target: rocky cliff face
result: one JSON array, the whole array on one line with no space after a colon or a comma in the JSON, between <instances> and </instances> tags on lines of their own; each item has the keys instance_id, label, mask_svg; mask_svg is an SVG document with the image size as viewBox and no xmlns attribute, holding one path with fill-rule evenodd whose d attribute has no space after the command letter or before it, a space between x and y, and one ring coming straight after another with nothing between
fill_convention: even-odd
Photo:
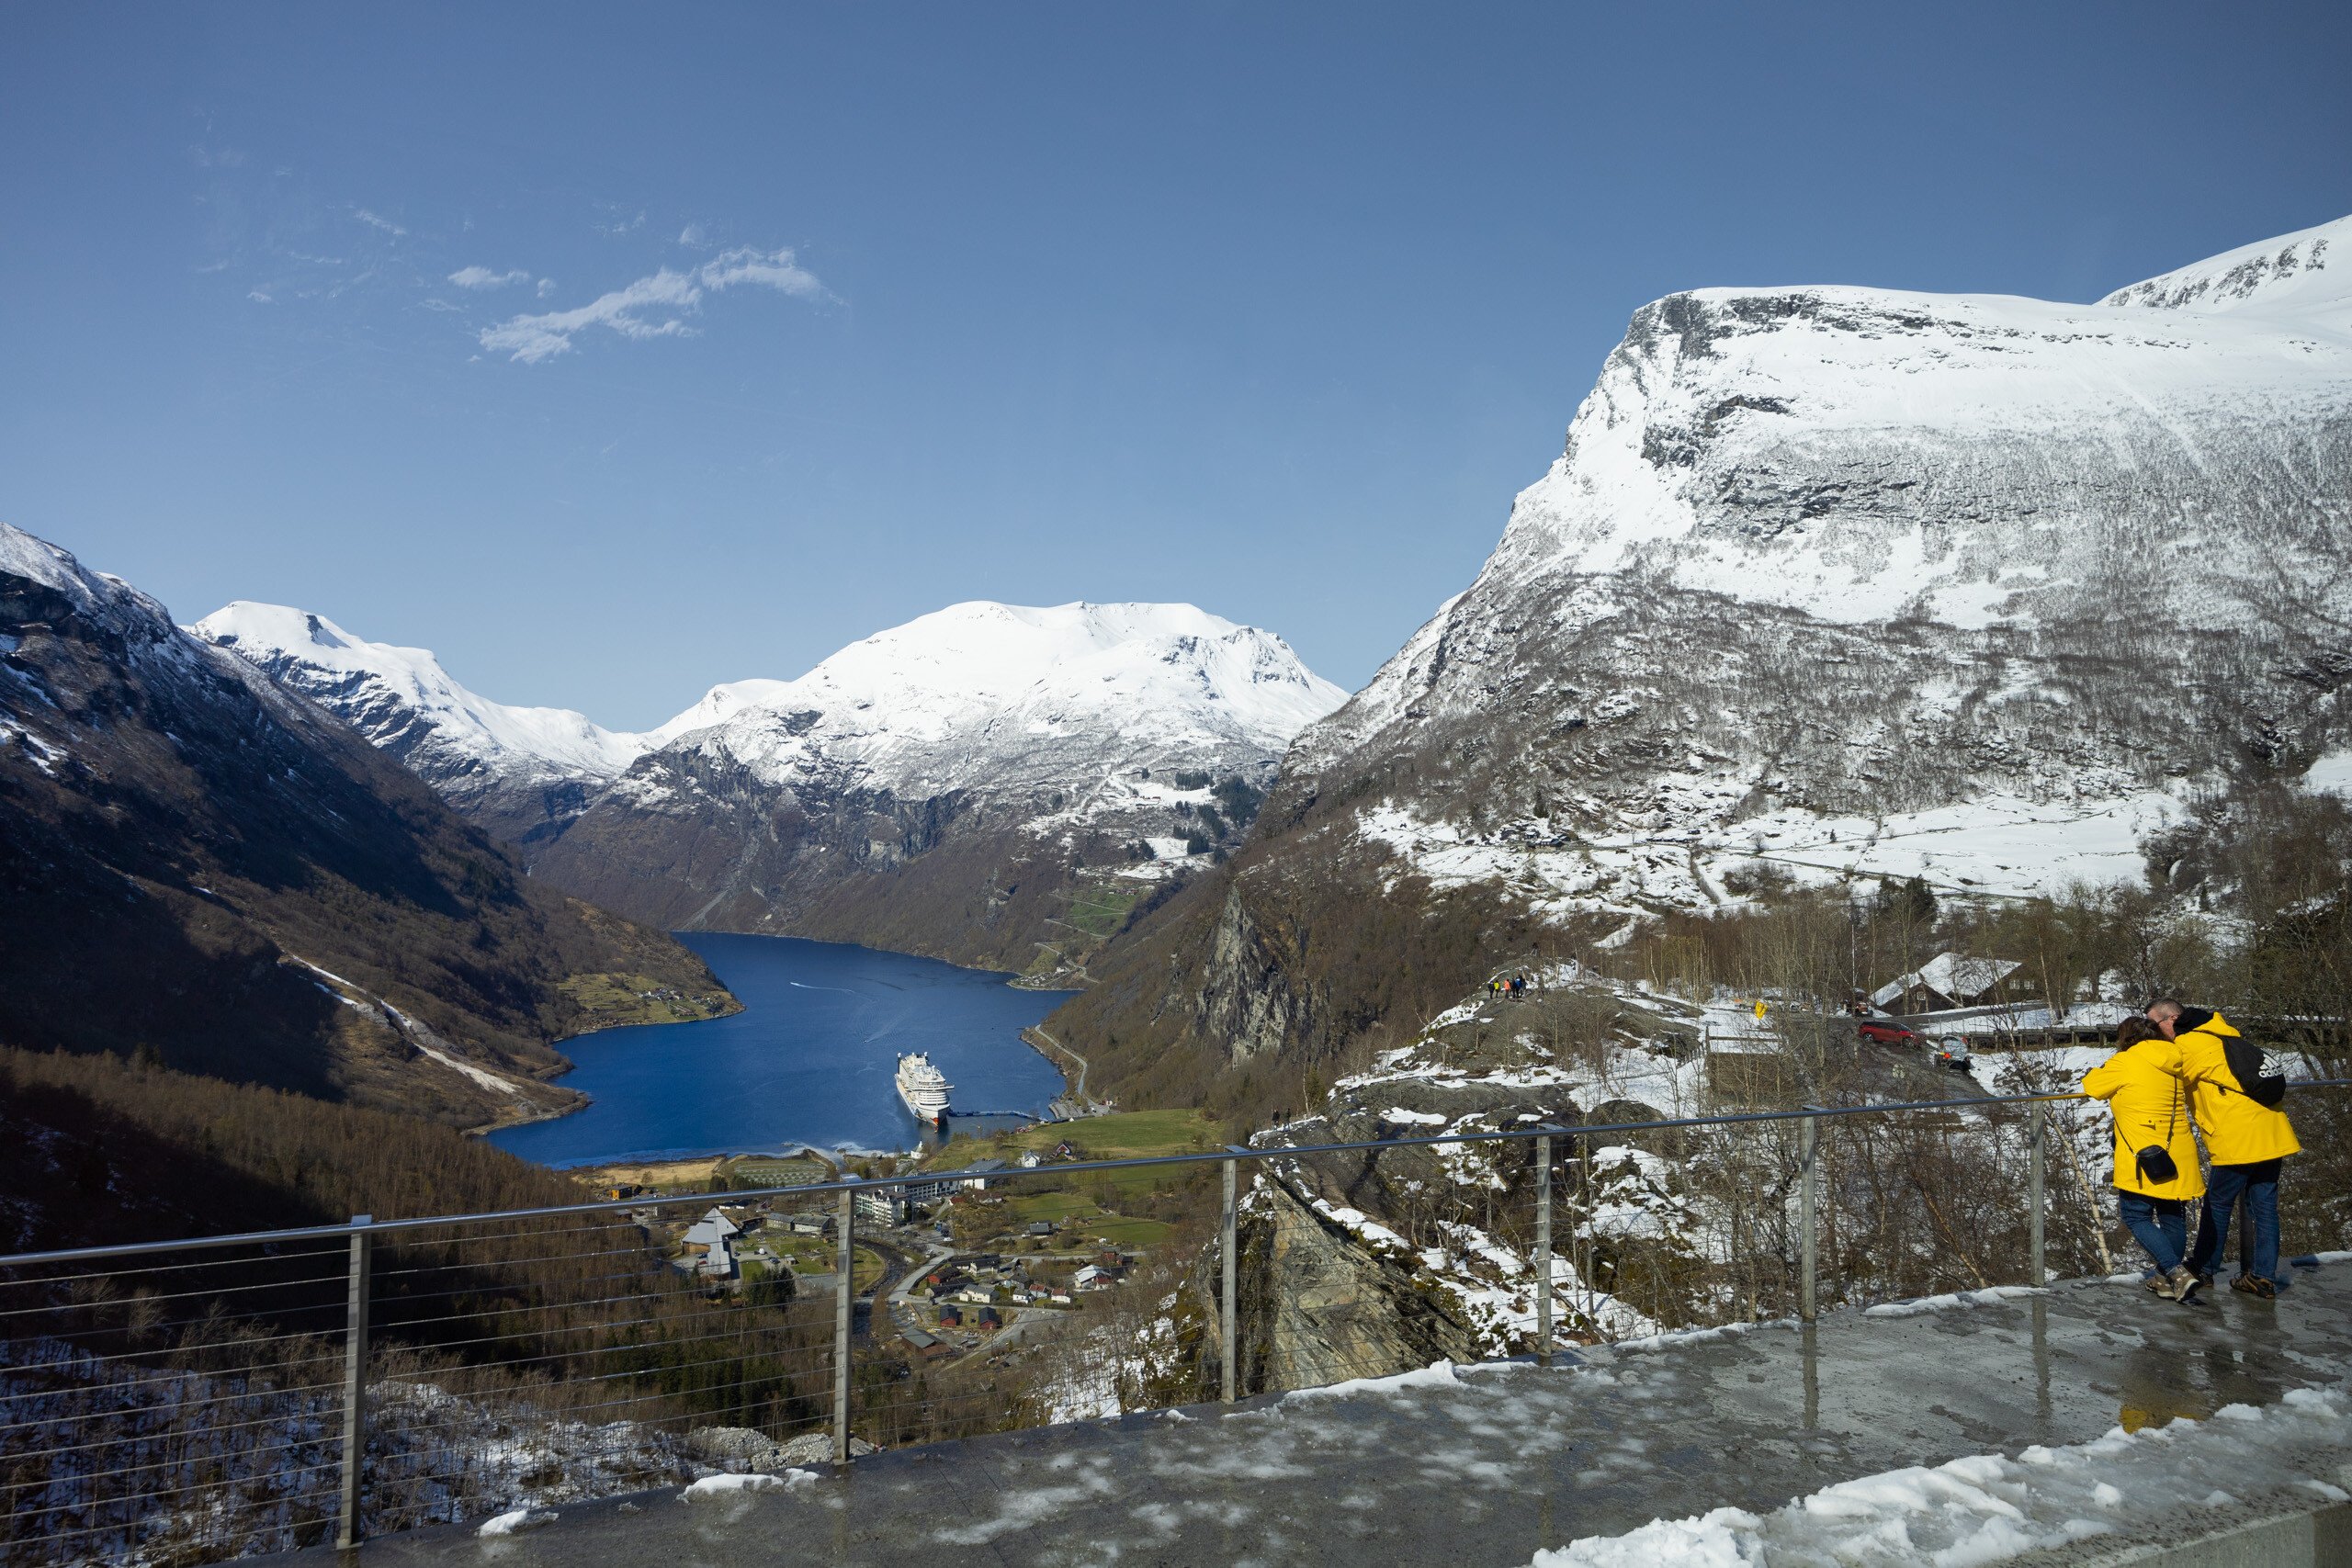
<instances>
[{"instance_id":1,"label":"rocky cliff face","mask_svg":"<svg viewBox=\"0 0 2352 1568\"><path fill-rule=\"evenodd\" d=\"M1210 863L1252 816L1291 738L1345 695L1312 674L1279 638L1183 605L1077 604L1038 609L979 603L953 606L846 648L798 680L729 682L653 732L619 736L561 710L505 708L457 686L427 652L369 644L303 612L236 604L198 624L198 631L336 710L524 855L535 877L662 926L774 931L874 943L1054 976L1083 976L1086 953L1164 884Z\"/></svg>"},{"instance_id":2,"label":"rocky cliff face","mask_svg":"<svg viewBox=\"0 0 2352 1568\"><path fill-rule=\"evenodd\" d=\"M0 1039L22 1047L145 1055L182 1071L416 1111L466 1125L567 1107L578 1097L543 1082L568 1066L551 1042L603 1021L566 989L587 977L669 986L732 1005L698 960L669 939L525 881L513 860L332 714L175 627L160 604L33 536L0 524Z\"/></svg>"},{"instance_id":3,"label":"rocky cliff face","mask_svg":"<svg viewBox=\"0 0 2352 1568\"><path fill-rule=\"evenodd\" d=\"M1758 865L1801 878L1919 874L1950 889L2011 892L2139 874L2139 840L2175 818L2188 789L2248 775L2292 776L2352 741L2343 691L2352 659L2352 219L2128 287L2096 306L1838 288L1697 290L1643 308L1571 423L1563 455L1520 499L1488 564L1346 707L1300 737L1254 840L1216 880L1138 934L1136 969L1170 972L1170 983L1073 1004L1069 1036L1184 1046L1227 1058L1266 1048L1218 999L1248 984L1287 994L1255 1005L1283 1024L1290 1055L1329 1053L1459 987L1504 942L1626 936L1657 910L1736 903ZM1392 931L1463 955L1428 987L1378 988L1363 955ZM1301 933L1276 970L1211 932L1253 925Z\"/></svg>"}]
</instances>

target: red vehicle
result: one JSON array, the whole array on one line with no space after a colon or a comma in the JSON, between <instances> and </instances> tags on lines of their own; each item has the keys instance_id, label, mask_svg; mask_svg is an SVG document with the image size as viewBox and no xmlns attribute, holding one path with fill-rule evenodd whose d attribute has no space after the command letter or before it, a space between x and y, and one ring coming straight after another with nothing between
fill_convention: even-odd
<instances>
[{"instance_id":1,"label":"red vehicle","mask_svg":"<svg viewBox=\"0 0 2352 1568\"><path fill-rule=\"evenodd\" d=\"M1862 1040L1884 1044L1916 1046L1921 1044L1920 1037L1906 1027L1891 1020L1866 1018L1858 1021L1858 1031Z\"/></svg>"}]
</instances>

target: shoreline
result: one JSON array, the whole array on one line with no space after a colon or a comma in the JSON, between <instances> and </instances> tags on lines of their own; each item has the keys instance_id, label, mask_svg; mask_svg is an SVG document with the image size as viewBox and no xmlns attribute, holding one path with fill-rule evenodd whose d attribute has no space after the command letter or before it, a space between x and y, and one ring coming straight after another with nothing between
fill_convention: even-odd
<instances>
[{"instance_id":1,"label":"shoreline","mask_svg":"<svg viewBox=\"0 0 2352 1568\"><path fill-rule=\"evenodd\" d=\"M1016 985L1023 976L1013 972L962 963L927 953L777 932L693 929L670 933L683 942L695 937L753 938L938 964L968 976L983 976L1026 995L1051 995L1046 988ZM601 1103L599 1097L562 1082L580 1068L568 1055L561 1069L535 1082L571 1099L571 1104L547 1105L517 1099L493 1119L460 1130L463 1135L485 1140L513 1129L564 1120ZM558 1173L626 1166L704 1165L730 1159L791 1157L767 1149L709 1149L661 1151L552 1162L511 1150L526 1163ZM1051 1066L1061 1089L1036 1110L950 1111L951 1117L1010 1118L1030 1126L1068 1119L1063 1107L1084 1077L1073 1079L1069 1066L1031 1035L1035 1025L1022 1025L1012 1037ZM550 1047L624 1029L685 1026L716 1022L755 1010L712 968L731 1006L707 1018L674 1020L642 1019L605 1022L563 1036ZM919 1129L912 1148L875 1148L843 1142L827 1152L807 1143L794 1145L825 1158L896 1158L922 1149Z\"/></svg>"}]
</instances>

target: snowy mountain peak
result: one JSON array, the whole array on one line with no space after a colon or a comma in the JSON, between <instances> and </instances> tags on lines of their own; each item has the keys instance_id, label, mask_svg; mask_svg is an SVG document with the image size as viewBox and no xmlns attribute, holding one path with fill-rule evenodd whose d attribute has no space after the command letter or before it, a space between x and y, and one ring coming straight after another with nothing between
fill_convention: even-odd
<instances>
[{"instance_id":1,"label":"snowy mountain peak","mask_svg":"<svg viewBox=\"0 0 2352 1568\"><path fill-rule=\"evenodd\" d=\"M606 731L572 710L511 706L479 696L451 677L430 650L366 641L317 614L286 606L240 601L231 604L187 628L202 640L233 650L274 677L334 707L373 742L388 750L437 784L461 778L611 778L648 749L645 738Z\"/></svg>"},{"instance_id":2,"label":"snowy mountain peak","mask_svg":"<svg viewBox=\"0 0 2352 1568\"><path fill-rule=\"evenodd\" d=\"M2219 311L2252 308L2267 310L2317 311L2331 315L2338 327L2352 327L2352 215L2325 224L2239 248L2115 291L2098 302L2103 306Z\"/></svg>"},{"instance_id":3,"label":"snowy mountain peak","mask_svg":"<svg viewBox=\"0 0 2352 1568\"><path fill-rule=\"evenodd\" d=\"M1521 494L1489 570L1499 575L1626 572L1643 580L1793 608L1843 625L1915 617L1973 629L2094 612L2092 588L2125 580L2156 537L2209 577L2260 579L2279 552L2337 548L2287 474L2316 457L2246 446L2250 431L2339 428L2352 400L2352 223L2347 220L2202 262L2087 306L1992 295L1936 295L1847 287L1693 290L1644 306L1579 410L1551 472ZM2231 519L2276 502L2278 527L2249 530ZM2216 595L2198 621L2218 625L2239 612Z\"/></svg>"},{"instance_id":4,"label":"snowy mountain peak","mask_svg":"<svg viewBox=\"0 0 2352 1568\"><path fill-rule=\"evenodd\" d=\"M1116 715L1120 726L1160 723L1178 712L1218 713L1217 726L1277 751L1304 726L1337 707L1347 694L1311 673L1280 637L1182 604L1078 603L1037 608L976 600L949 606L848 645L795 681L756 680L725 683L653 733L668 742L756 712L797 724L796 736L812 728L792 716L825 715L826 728L932 740L982 719L1011 714L1047 726Z\"/></svg>"},{"instance_id":5,"label":"snowy mountain peak","mask_svg":"<svg viewBox=\"0 0 2352 1568\"><path fill-rule=\"evenodd\" d=\"M0 521L0 576L15 576L59 595L75 611L87 614L103 608L128 612L136 618L157 619L169 626L168 615L158 602L117 576L88 570L69 550Z\"/></svg>"}]
</instances>

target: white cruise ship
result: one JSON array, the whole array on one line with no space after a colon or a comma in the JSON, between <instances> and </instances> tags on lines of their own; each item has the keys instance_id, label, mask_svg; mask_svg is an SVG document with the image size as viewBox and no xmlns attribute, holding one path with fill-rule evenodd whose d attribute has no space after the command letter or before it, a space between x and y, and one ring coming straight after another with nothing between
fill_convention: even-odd
<instances>
[{"instance_id":1,"label":"white cruise ship","mask_svg":"<svg viewBox=\"0 0 2352 1568\"><path fill-rule=\"evenodd\" d=\"M935 1125L943 1122L948 1111L950 1085L922 1053L899 1055L895 1085L904 1104L919 1120Z\"/></svg>"}]
</instances>

